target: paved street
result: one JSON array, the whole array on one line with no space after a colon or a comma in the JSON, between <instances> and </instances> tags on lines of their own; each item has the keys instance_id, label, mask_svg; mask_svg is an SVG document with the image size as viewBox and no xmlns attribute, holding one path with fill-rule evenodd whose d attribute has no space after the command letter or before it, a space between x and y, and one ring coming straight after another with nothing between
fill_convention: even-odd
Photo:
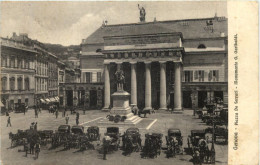
<instances>
[{"instance_id":1,"label":"paved street","mask_svg":"<svg viewBox=\"0 0 260 165\"><path fill-rule=\"evenodd\" d=\"M128 165L133 164L137 165L142 164L142 165L147 164L151 165L156 164L193 164L188 160L192 159L190 155L178 155L174 158L167 159L164 151L158 158L152 159L142 159L139 152L133 153L129 156L122 155L122 150L116 151L107 155L107 161L102 160L102 155L96 150L88 150L84 152L78 152L74 149L63 151L63 147L58 147L60 148L50 150L50 145L46 147L42 146L39 158L40 159L34 160L34 156L29 154L26 158L24 152L18 152L18 149L22 149L23 147L10 148L11 141L8 138L8 133L11 132L16 133L18 129L28 129L31 122L38 122L38 130L49 129L56 130L60 124L65 124L65 119L60 113L58 118L56 120L55 115L48 113L48 111L43 111L39 114L39 118L34 118L34 111L30 110L25 114L10 113L11 119L12 127L6 127L7 120L7 116L1 116L1 156L2 164L17 164L21 165L36 164L61 164L96 164L121 164ZM182 131L183 137L183 147L187 147L187 138L190 133L190 130L195 129L203 129L207 127L201 120L192 116L193 111L189 110L185 110L183 114L172 114L168 112L164 112L148 115L148 120L155 121L150 119L158 119L151 126L151 122L149 122L140 125L140 129L142 136L142 145L144 145L144 134L148 132L157 132L163 134L163 147L165 147L165 138L168 128L175 127L173 128L178 128ZM86 127L93 124L107 115L108 113L101 112L96 110L86 112L85 116L80 111L80 122ZM216 164L227 164L227 155L228 149L227 145L220 145L215 145L216 153ZM70 116L69 124L74 126L76 116L69 113L69 118ZM106 128L100 128L102 137L103 137ZM122 133L127 128L120 128L121 135Z\"/></svg>"}]
</instances>

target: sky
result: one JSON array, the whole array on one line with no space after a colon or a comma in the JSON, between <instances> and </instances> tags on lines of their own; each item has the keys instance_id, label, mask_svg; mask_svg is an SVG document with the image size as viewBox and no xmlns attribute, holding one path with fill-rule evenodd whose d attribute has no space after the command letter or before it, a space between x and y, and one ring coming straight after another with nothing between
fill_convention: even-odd
<instances>
[{"instance_id":1,"label":"sky","mask_svg":"<svg viewBox=\"0 0 260 165\"><path fill-rule=\"evenodd\" d=\"M108 25L112 24L139 23L139 13L138 4L146 9L146 21L149 22L153 21L155 17L157 21L197 18L204 18L213 17L217 12L217 16L223 16L227 17L227 3L224 1L213 1L209 2L193 1L179 2L181 1L169 2L150 2L146 1L136 2L96 2L92 1L86 2L87 1L73 2L57 2L59 1L47 2L40 1L38 2L0 2L1 9L0 16L0 31L1 37L12 36L13 32L20 33L28 33L29 37L44 43L61 44L65 46L72 45L79 45L83 39L87 38L92 33L101 26L104 20L108 20Z\"/></svg>"}]
</instances>

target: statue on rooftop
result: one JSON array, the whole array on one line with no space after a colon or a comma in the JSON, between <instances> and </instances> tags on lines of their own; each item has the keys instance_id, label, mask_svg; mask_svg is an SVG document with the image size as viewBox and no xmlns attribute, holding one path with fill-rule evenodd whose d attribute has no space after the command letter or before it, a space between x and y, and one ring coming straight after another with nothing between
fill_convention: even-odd
<instances>
[{"instance_id":1,"label":"statue on rooftop","mask_svg":"<svg viewBox=\"0 0 260 165\"><path fill-rule=\"evenodd\" d=\"M139 19L140 17L140 22L145 22L145 17L146 13L144 7L140 7L138 3L138 7L140 11L140 15Z\"/></svg>"}]
</instances>

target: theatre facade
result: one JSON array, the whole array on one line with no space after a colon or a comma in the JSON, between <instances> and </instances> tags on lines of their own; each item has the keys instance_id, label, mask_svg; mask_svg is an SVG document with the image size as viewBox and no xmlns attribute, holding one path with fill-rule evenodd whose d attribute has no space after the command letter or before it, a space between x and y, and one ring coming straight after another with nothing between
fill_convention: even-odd
<instances>
[{"instance_id":1,"label":"theatre facade","mask_svg":"<svg viewBox=\"0 0 260 165\"><path fill-rule=\"evenodd\" d=\"M111 96L116 90L115 72L119 69L124 70L125 80L124 90L130 93L130 103L136 105L141 109L157 109L166 110L167 106L175 109L175 111L180 111L184 108L201 108L207 103L213 102L217 98L221 98L226 105L228 101L228 79L227 22L227 18L215 16L211 18L165 21L143 22L131 24L108 25L104 24L87 38L82 41L81 47L82 49L80 57L81 75L81 85L85 84L85 89L93 89L90 91L85 91L88 95L85 101L93 106L98 105L106 109L113 107ZM98 88L99 97L92 91Z\"/></svg>"}]
</instances>

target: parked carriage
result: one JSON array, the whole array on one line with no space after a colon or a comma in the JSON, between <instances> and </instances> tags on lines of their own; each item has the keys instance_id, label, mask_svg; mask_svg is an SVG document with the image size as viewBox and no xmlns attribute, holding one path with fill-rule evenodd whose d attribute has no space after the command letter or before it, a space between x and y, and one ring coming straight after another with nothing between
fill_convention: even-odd
<instances>
[{"instance_id":1,"label":"parked carriage","mask_svg":"<svg viewBox=\"0 0 260 165\"><path fill-rule=\"evenodd\" d=\"M52 134L53 134L53 130L41 130L37 131L41 139L41 144L46 145L50 142L51 142Z\"/></svg>"},{"instance_id":2,"label":"parked carriage","mask_svg":"<svg viewBox=\"0 0 260 165\"><path fill-rule=\"evenodd\" d=\"M215 161L215 154L214 143L212 143L212 147L211 150L209 150L208 145L208 140L205 136L206 134L205 130L191 130L191 135L189 135L188 140L188 146L189 152L193 157L193 162L194 160L198 161L199 159L200 163L214 163ZM199 158L198 156L199 154Z\"/></svg>"},{"instance_id":3,"label":"parked carriage","mask_svg":"<svg viewBox=\"0 0 260 165\"><path fill-rule=\"evenodd\" d=\"M112 139L111 140L108 148L109 151L114 150L118 150L120 145L120 138L119 127L107 127L107 132L103 135L108 136Z\"/></svg>"},{"instance_id":4,"label":"parked carriage","mask_svg":"<svg viewBox=\"0 0 260 165\"><path fill-rule=\"evenodd\" d=\"M167 150L167 156L168 158L176 155L177 154L183 154L183 147L182 149L183 142L183 138L180 130L179 129L171 128L169 129L168 130L168 136L165 136L166 140Z\"/></svg>"},{"instance_id":5,"label":"parked carriage","mask_svg":"<svg viewBox=\"0 0 260 165\"><path fill-rule=\"evenodd\" d=\"M100 140L101 135L99 131L99 127L95 126L90 126L92 127L88 127L87 131L87 135L90 141L96 141Z\"/></svg>"},{"instance_id":6,"label":"parked carriage","mask_svg":"<svg viewBox=\"0 0 260 165\"><path fill-rule=\"evenodd\" d=\"M15 111L15 113L23 113L27 111L28 110L28 106L25 105L25 103L15 103L14 109Z\"/></svg>"},{"instance_id":7,"label":"parked carriage","mask_svg":"<svg viewBox=\"0 0 260 165\"><path fill-rule=\"evenodd\" d=\"M70 133L71 130L70 127L71 129L70 125L60 125L58 128L58 132L61 133Z\"/></svg>"},{"instance_id":8,"label":"parked carriage","mask_svg":"<svg viewBox=\"0 0 260 165\"><path fill-rule=\"evenodd\" d=\"M134 151L138 152L141 148L141 134L139 133L139 129L137 128L128 128L122 137L123 146L123 150L127 153L129 153L129 154Z\"/></svg>"},{"instance_id":9,"label":"parked carriage","mask_svg":"<svg viewBox=\"0 0 260 165\"><path fill-rule=\"evenodd\" d=\"M151 134L145 134L145 144L143 148L143 157L148 157L153 158L158 156L159 154L160 156L162 144L162 137L163 135L159 133L153 133Z\"/></svg>"}]
</instances>

